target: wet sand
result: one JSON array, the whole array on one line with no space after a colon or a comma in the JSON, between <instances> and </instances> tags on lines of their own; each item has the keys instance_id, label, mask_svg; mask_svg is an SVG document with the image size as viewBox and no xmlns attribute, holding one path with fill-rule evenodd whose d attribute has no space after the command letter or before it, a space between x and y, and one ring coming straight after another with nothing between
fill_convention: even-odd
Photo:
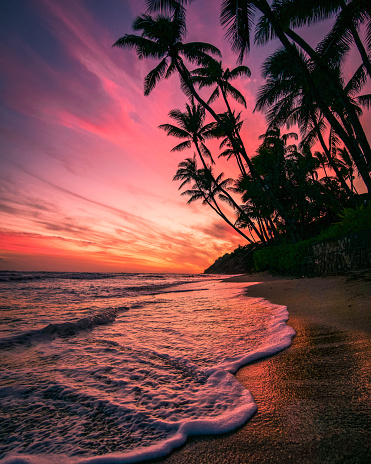
<instances>
[{"instance_id":1,"label":"wet sand","mask_svg":"<svg viewBox=\"0 0 371 464\"><path fill-rule=\"evenodd\" d=\"M371 272L363 272L343 276L307 279L290 279L262 274L234 277L230 281L263 282L247 288L247 296L264 297L273 303L287 305L290 315L289 324L298 332L291 347L276 355L244 367L237 374L237 379L251 391L258 406L258 412L242 427L232 433L218 436L191 437L185 445L163 459L147 461L151 463L182 464L270 464L274 463L325 464L370 464L371 458Z\"/></svg>"}]
</instances>

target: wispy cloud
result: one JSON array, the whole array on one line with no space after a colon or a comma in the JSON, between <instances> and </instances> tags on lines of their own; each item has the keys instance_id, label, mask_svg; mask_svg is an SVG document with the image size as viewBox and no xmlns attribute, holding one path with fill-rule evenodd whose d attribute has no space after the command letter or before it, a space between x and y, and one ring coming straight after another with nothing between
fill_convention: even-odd
<instances>
[{"instance_id":1,"label":"wispy cloud","mask_svg":"<svg viewBox=\"0 0 371 464\"><path fill-rule=\"evenodd\" d=\"M112 48L113 42L121 35L130 31L133 15L145 10L145 1L108 2L101 6L87 1L40 2L23 2L22 8L15 14L13 1L6 3L3 16L4 24L0 39L1 92L0 97L0 135L2 144L0 177L1 267L23 269L103 269L127 271L135 270L202 271L213 259L242 242L238 236L201 205L186 205L172 179L179 161L192 154L168 154L174 142L156 127L167 121L169 109L184 107L184 95L180 92L177 76L161 83L148 98L143 96L143 78L156 62L137 60L134 52ZM211 21L209 14L213 1L194 2L196 7L189 19L189 40L208 40L205 24L211 27L218 22L217 13ZM215 45L223 45L222 32L219 28L215 30ZM247 82L241 84L248 93Z\"/></svg>"}]
</instances>

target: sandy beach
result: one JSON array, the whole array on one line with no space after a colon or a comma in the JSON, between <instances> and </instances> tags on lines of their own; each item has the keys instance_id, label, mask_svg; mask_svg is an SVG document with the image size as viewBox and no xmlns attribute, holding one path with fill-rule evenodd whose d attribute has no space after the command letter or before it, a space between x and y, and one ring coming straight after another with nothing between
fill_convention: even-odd
<instances>
[{"instance_id":1,"label":"sandy beach","mask_svg":"<svg viewBox=\"0 0 371 464\"><path fill-rule=\"evenodd\" d=\"M333 277L292 279L260 274L231 277L231 281L262 283L247 287L247 296L266 298L273 303L287 305L290 316L289 323L297 332L291 347L276 355L244 367L237 374L238 380L251 391L258 406L258 412L240 429L226 435L193 437L183 446L165 458L147 462L173 464L238 464L249 463L270 464L274 463L327 464L367 464L371 462L371 317L371 272L361 272Z\"/></svg>"}]
</instances>

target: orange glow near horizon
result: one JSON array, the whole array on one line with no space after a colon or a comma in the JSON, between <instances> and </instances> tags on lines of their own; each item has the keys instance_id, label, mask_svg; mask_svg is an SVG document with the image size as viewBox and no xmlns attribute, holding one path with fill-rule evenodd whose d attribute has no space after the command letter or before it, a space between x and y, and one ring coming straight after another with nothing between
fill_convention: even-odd
<instances>
[{"instance_id":1,"label":"orange glow near horizon","mask_svg":"<svg viewBox=\"0 0 371 464\"><path fill-rule=\"evenodd\" d=\"M143 78L157 63L151 60L138 60L133 51L112 48L112 44L123 34L132 32L131 25L135 17L145 11L145 1L126 0L118 2L52 2L41 0L37 2L26 2L18 9L10 2L4 7L3 24L4 40L0 40L1 89L0 134L2 147L0 177L0 270L26 270L200 273L218 257L247 242L206 207L196 203L188 206L178 190L178 184L172 181L179 162L193 154L193 150L180 153L169 153L178 141L166 135L158 126L169 121L168 112L175 108L184 109L186 98L179 89L179 79L175 75L165 82L160 82L148 98L143 96ZM249 107L243 112L244 125L242 133L249 153L253 154L260 143L258 138L265 130L264 114L253 112L256 91L262 83L259 69L264 57L275 48L275 43L264 50L254 48L245 63L252 69L252 78L235 81L246 98ZM194 1L189 8L187 41L210 41L222 50L225 67L235 66L236 60L224 38L214 0ZM218 173L223 170L227 177L234 177L237 168L224 160L218 161ZM215 36L210 40L210 29Z\"/></svg>"}]
</instances>

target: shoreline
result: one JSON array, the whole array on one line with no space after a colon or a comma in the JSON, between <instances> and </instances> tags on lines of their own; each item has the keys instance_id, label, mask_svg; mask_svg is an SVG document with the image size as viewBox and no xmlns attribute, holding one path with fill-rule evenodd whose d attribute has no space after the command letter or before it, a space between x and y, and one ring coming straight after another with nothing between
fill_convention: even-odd
<instances>
[{"instance_id":1,"label":"shoreline","mask_svg":"<svg viewBox=\"0 0 371 464\"><path fill-rule=\"evenodd\" d=\"M299 317L309 322L328 325L341 330L356 330L363 331L371 335L371 270L357 273L351 273L347 275L306 278L294 278L278 276L272 276L266 273L261 273L231 277L224 280L226 282L260 282L255 285L247 287L247 296L262 297L272 303L287 306L290 318Z\"/></svg>"},{"instance_id":2,"label":"shoreline","mask_svg":"<svg viewBox=\"0 0 371 464\"><path fill-rule=\"evenodd\" d=\"M274 463L329 464L365 464L371 462L371 437L370 433L371 417L370 386L371 362L371 271L340 276L296 279L262 273L226 278L223 282L260 282L246 288L247 296L264 298L272 303L287 306L289 314L288 324L294 328L297 334L289 348L275 355L243 367L237 372L236 377L252 394L258 407L257 413L243 426L228 434L190 437L187 443L164 458L146 461L150 463L183 464L270 464Z\"/></svg>"}]
</instances>

